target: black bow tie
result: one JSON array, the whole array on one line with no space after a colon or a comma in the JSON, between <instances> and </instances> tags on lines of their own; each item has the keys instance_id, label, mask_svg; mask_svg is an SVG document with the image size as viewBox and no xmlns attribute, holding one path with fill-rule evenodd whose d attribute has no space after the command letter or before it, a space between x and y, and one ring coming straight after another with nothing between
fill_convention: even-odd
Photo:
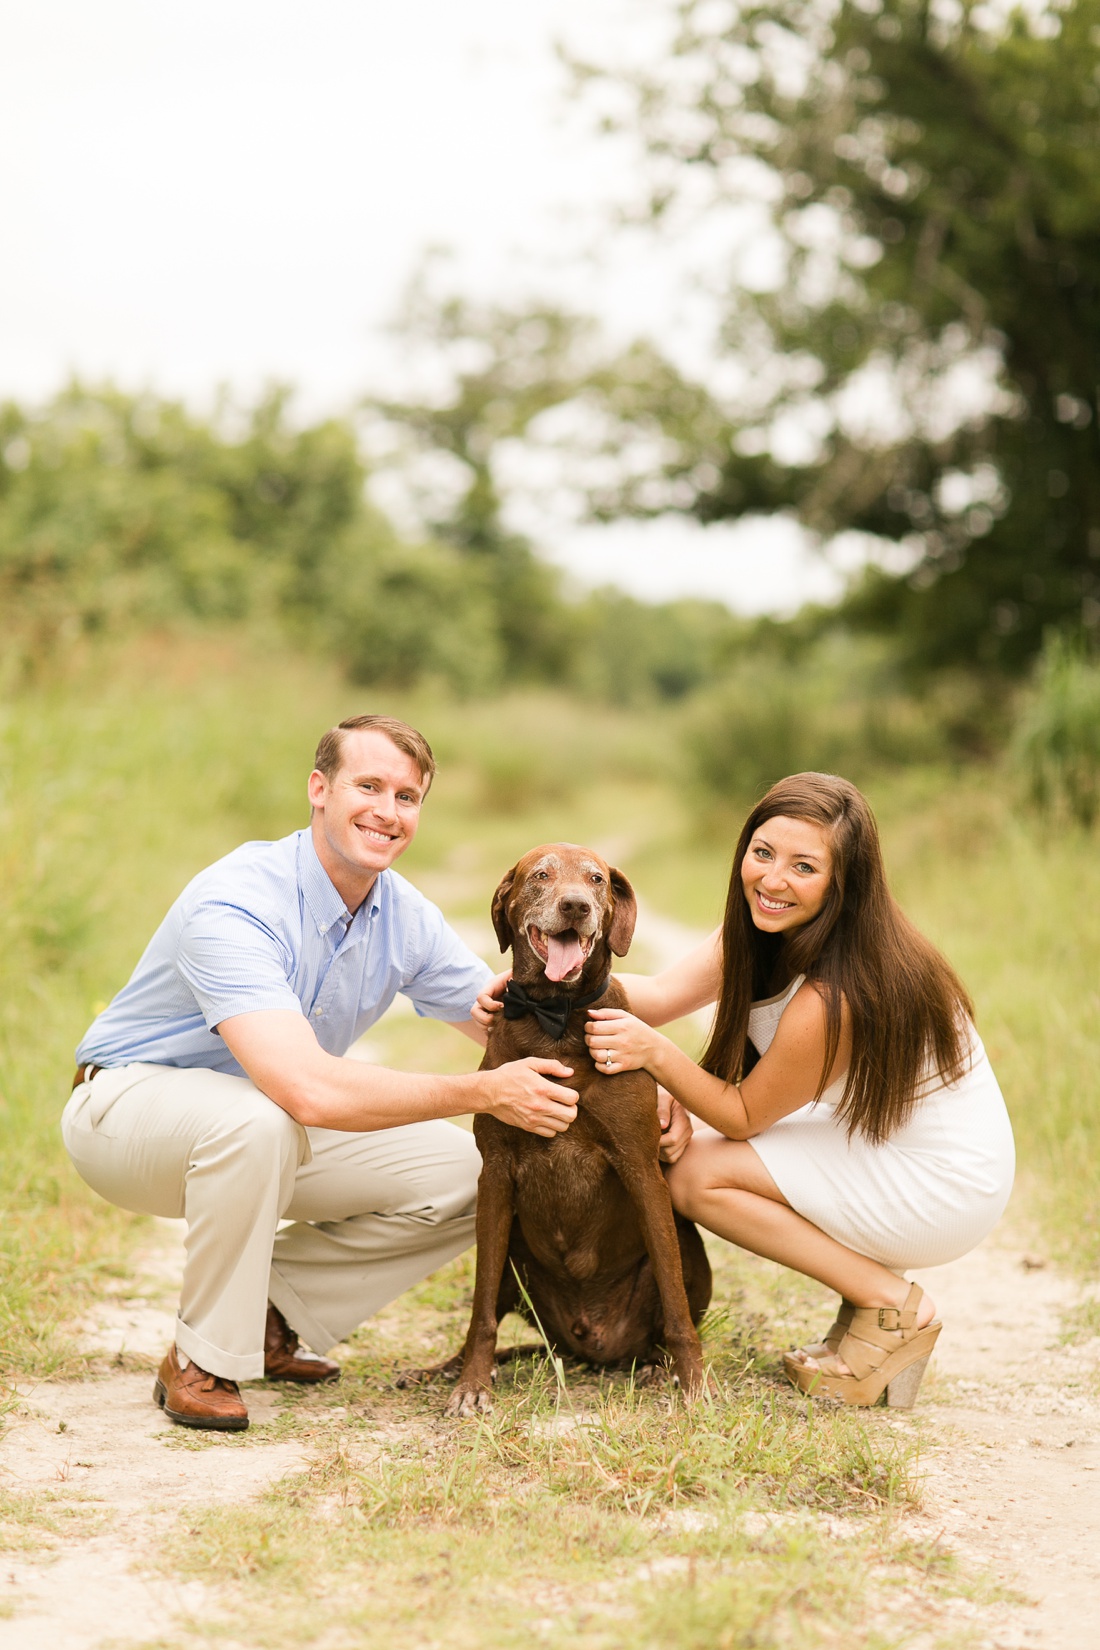
<instances>
[{"instance_id":1,"label":"black bow tie","mask_svg":"<svg viewBox=\"0 0 1100 1650\"><path fill-rule=\"evenodd\" d=\"M559 995L540 1000L533 999L522 985L513 980L508 980L503 997L503 1011L505 1020L516 1020L528 1014L535 1016L541 1029L556 1041L564 1037L570 1017L575 1009L587 1007L597 1001L606 992L609 981L605 979L597 990L581 996Z\"/></svg>"}]
</instances>

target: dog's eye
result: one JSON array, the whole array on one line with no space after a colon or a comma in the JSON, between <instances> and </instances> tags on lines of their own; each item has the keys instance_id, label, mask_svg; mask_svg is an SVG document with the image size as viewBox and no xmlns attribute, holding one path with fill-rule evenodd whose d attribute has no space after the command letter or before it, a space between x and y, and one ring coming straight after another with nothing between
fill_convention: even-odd
<instances>
[{"instance_id":1,"label":"dog's eye","mask_svg":"<svg viewBox=\"0 0 1100 1650\"><path fill-rule=\"evenodd\" d=\"M547 880L548 874L545 870L539 870L534 873L535 878L541 880Z\"/></svg>"},{"instance_id":2,"label":"dog's eye","mask_svg":"<svg viewBox=\"0 0 1100 1650\"><path fill-rule=\"evenodd\" d=\"M605 880L600 873L591 873L591 880L597 884L602 884Z\"/></svg>"}]
</instances>

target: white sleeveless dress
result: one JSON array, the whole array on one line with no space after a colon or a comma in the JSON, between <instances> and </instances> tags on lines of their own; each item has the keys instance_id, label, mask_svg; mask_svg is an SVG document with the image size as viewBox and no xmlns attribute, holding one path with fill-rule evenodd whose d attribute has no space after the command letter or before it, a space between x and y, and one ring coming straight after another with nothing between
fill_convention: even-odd
<instances>
[{"instance_id":1,"label":"white sleeveless dress","mask_svg":"<svg viewBox=\"0 0 1100 1650\"><path fill-rule=\"evenodd\" d=\"M969 1067L957 1082L945 1085L937 1076L926 1081L908 1121L884 1142L876 1145L859 1132L850 1137L834 1115L844 1089L844 1077L827 1088L820 1098L779 1120L749 1141L787 1201L800 1214L843 1245L896 1271L943 1264L966 1254L989 1233L1005 1209L1013 1183L1015 1163L1013 1136L1003 1097L978 1035L973 1028ZM762 1056L771 1044L783 1012L805 979L799 975L781 995L752 1005L747 1035Z\"/></svg>"}]
</instances>

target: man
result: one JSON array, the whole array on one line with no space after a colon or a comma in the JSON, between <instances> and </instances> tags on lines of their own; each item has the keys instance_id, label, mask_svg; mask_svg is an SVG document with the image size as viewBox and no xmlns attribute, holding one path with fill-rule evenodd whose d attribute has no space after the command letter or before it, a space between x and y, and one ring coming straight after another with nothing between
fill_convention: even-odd
<instances>
[{"instance_id":1,"label":"man","mask_svg":"<svg viewBox=\"0 0 1100 1650\"><path fill-rule=\"evenodd\" d=\"M530 1059L460 1077L404 1074L343 1057L402 991L422 1013L485 1043L469 1012L491 973L446 924L440 912L391 868L414 839L435 764L424 736L393 718L359 715L323 736L308 784L310 826L278 842L250 842L195 877L173 905L122 991L92 1025L77 1050L78 1070L62 1122L65 1144L80 1175L105 1198L131 1210L187 1219L186 1261L174 1344L161 1366L153 1394L174 1422L217 1430L243 1430L249 1423L238 1382L258 1378L310 1381L335 1378L339 1367L321 1356L359 1323L472 1242L479 1157L470 1135L440 1120L482 1110L546 1138L564 1131L575 1117L574 1096L550 1080L570 1073L557 1061Z\"/></svg>"}]
</instances>

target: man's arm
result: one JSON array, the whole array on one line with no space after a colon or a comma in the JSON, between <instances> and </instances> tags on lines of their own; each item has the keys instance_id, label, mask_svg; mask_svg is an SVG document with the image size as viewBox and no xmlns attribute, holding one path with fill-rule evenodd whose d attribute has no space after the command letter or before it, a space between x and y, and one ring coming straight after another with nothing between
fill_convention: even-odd
<instances>
[{"instance_id":1,"label":"man's arm","mask_svg":"<svg viewBox=\"0 0 1100 1650\"><path fill-rule=\"evenodd\" d=\"M321 1048L307 1019L290 1010L260 1010L226 1018L217 1028L231 1053L258 1088L302 1125L363 1133L414 1122L472 1113L490 1113L503 1122L548 1138L565 1131L576 1116L576 1095L550 1078L572 1076L572 1069L554 1060L532 1058L464 1076L408 1074L331 1055Z\"/></svg>"},{"instance_id":2,"label":"man's arm","mask_svg":"<svg viewBox=\"0 0 1100 1650\"><path fill-rule=\"evenodd\" d=\"M470 1018L462 1021L451 1021L445 1022L483 1048L487 1047L487 1030Z\"/></svg>"}]
</instances>

